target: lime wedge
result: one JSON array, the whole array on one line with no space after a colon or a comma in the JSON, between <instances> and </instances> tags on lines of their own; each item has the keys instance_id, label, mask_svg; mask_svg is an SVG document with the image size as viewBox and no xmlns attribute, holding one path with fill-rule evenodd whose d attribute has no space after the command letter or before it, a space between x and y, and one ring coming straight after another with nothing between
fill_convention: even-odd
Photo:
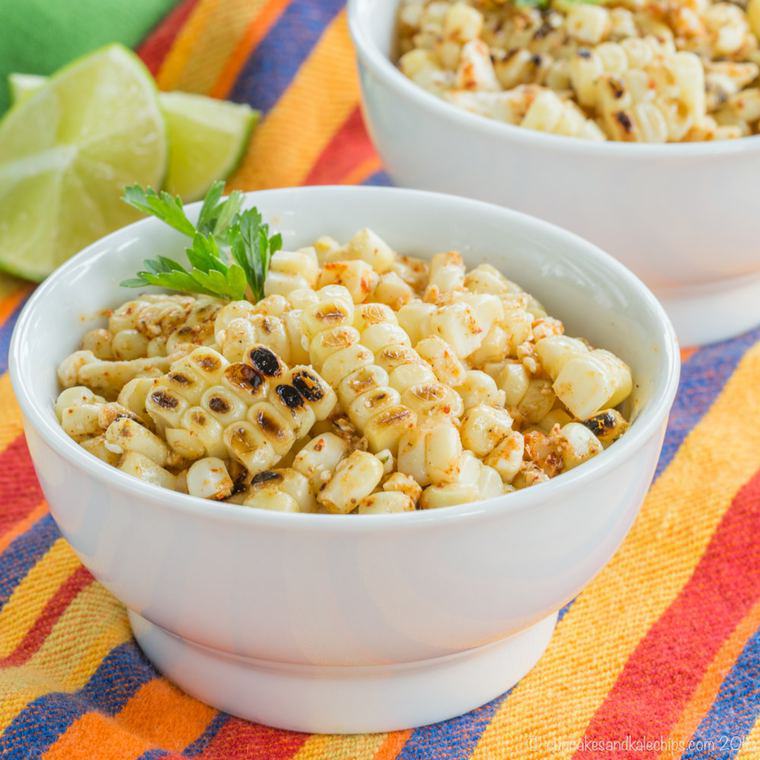
<instances>
[{"instance_id":1,"label":"lime wedge","mask_svg":"<svg viewBox=\"0 0 760 760\"><path fill-rule=\"evenodd\" d=\"M44 86L48 79L47 77L40 75L15 73L11 73L8 77L9 90L12 104L16 105L33 94Z\"/></svg>"},{"instance_id":2,"label":"lime wedge","mask_svg":"<svg viewBox=\"0 0 760 760\"><path fill-rule=\"evenodd\" d=\"M166 122L169 139L170 157L165 189L187 202L201 199L213 182L219 179L226 179L236 168L245 152L253 129L259 117L259 112L244 104L239 104L181 92L170 92L160 94L159 99Z\"/></svg>"},{"instance_id":3,"label":"lime wedge","mask_svg":"<svg viewBox=\"0 0 760 760\"><path fill-rule=\"evenodd\" d=\"M119 45L112 45L81 58L60 70L40 87L17 102L0 122L0 269L33 280L41 280L67 258L96 239L138 218L138 214L120 200L123 185L132 183L159 186L165 176L167 153L165 127L150 74L133 52Z\"/></svg>"},{"instance_id":4,"label":"lime wedge","mask_svg":"<svg viewBox=\"0 0 760 760\"><path fill-rule=\"evenodd\" d=\"M247 105L233 103L193 94L171 92L159 94L159 103L165 118L170 149L169 165L165 189L189 202L202 198L213 182L230 176L244 155L253 129L261 114ZM44 76L14 73L9 76L9 85L13 104L20 103L44 85L47 80Z\"/></svg>"}]
</instances>

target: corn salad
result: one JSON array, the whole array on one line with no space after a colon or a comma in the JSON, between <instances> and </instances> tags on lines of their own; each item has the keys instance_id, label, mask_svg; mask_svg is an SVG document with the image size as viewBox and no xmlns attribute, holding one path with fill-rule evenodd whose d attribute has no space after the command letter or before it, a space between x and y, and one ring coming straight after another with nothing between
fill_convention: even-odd
<instances>
[{"instance_id":1,"label":"corn salad","mask_svg":"<svg viewBox=\"0 0 760 760\"><path fill-rule=\"evenodd\" d=\"M717 2L710 0L616 0L598 5L575 0L551 0L540 8L505 0L402 0L399 13L399 67L412 81L454 105L480 115L543 132L586 139L657 143L729 139L756 134L760 128L760 0Z\"/></svg>"},{"instance_id":2,"label":"corn salad","mask_svg":"<svg viewBox=\"0 0 760 760\"><path fill-rule=\"evenodd\" d=\"M105 326L86 333L79 349L62 361L57 372L62 389L54 408L65 432L93 455L141 480L199 497L275 511L380 514L435 508L495 497L548 480L583 463L614 442L629 426L620 408L633 389L630 368L614 354L564 333L562 322L548 315L537 300L487 263L467 271L457 251L438 252L429 261L396 253L377 233L364 228L343 245L325 236L306 249L274 253L261 302L223 301L205 296L141 295L112 311Z\"/></svg>"}]
</instances>

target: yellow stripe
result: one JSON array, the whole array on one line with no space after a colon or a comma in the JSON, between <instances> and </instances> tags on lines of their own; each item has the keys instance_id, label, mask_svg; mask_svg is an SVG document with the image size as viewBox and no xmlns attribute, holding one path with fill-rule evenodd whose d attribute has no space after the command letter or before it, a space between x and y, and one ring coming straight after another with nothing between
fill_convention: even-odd
<instances>
[{"instance_id":1,"label":"yellow stripe","mask_svg":"<svg viewBox=\"0 0 760 760\"><path fill-rule=\"evenodd\" d=\"M281 98L256 130L243 163L230 181L230 188L257 189L297 185L303 182L309 171L336 131L356 106L358 99L358 84L353 61L353 53L348 33L346 15L343 10L329 26Z\"/></svg>"},{"instance_id":2,"label":"yellow stripe","mask_svg":"<svg viewBox=\"0 0 760 760\"><path fill-rule=\"evenodd\" d=\"M21 413L12 390L9 374L5 373L0 378L0 454L23 432L23 425Z\"/></svg>"},{"instance_id":3,"label":"yellow stripe","mask_svg":"<svg viewBox=\"0 0 760 760\"><path fill-rule=\"evenodd\" d=\"M157 77L158 86L164 90L179 90L204 94L209 93L220 74L226 62L235 50L251 21L260 10L266 0L201 0L184 25L162 65Z\"/></svg>"},{"instance_id":4,"label":"yellow stripe","mask_svg":"<svg viewBox=\"0 0 760 760\"><path fill-rule=\"evenodd\" d=\"M740 751L736 756L736 760L756 760L760 755L760 720L758 720L749 735L745 738Z\"/></svg>"},{"instance_id":5,"label":"yellow stripe","mask_svg":"<svg viewBox=\"0 0 760 760\"><path fill-rule=\"evenodd\" d=\"M4 731L23 708L36 699L50 692L71 692L81 689L93 675L106 655L115 647L129 639L130 631L124 607L99 584L93 583L78 594L58 621L43 645L28 662L21 666L0 669L0 731Z\"/></svg>"},{"instance_id":6,"label":"yellow stripe","mask_svg":"<svg viewBox=\"0 0 760 760\"><path fill-rule=\"evenodd\" d=\"M0 612L0 658L8 656L22 641L29 630L34 624L45 606L63 583L80 564L69 544L62 538L56 541L48 551L32 568L16 587L7 603Z\"/></svg>"},{"instance_id":7,"label":"yellow stripe","mask_svg":"<svg viewBox=\"0 0 760 760\"><path fill-rule=\"evenodd\" d=\"M577 599L557 629L550 648L532 672L520 682L495 715L472 755L477 760L495 756L518 756L522 759L545 757L545 749L558 737L571 744L581 738L588 724L610 690L637 644L672 602L691 575L717 525L738 490L760 468L760 426L746 425L748 411L760 408L760 344L749 351L709 412L688 436L675 458L653 487L628 538L607 567Z\"/></svg>"},{"instance_id":8,"label":"yellow stripe","mask_svg":"<svg viewBox=\"0 0 760 760\"><path fill-rule=\"evenodd\" d=\"M717 697L724 679L736 662L749 639L754 633L760 623L760 602L758 602L740 622L731 634L723 643L707 668L699 684L690 698L677 723L671 731L663 751L659 757L663 760L676 760L682 753L703 718Z\"/></svg>"},{"instance_id":9,"label":"yellow stripe","mask_svg":"<svg viewBox=\"0 0 760 760\"><path fill-rule=\"evenodd\" d=\"M332 760L370 760L385 741L387 734L367 734L347 736L312 735L299 750L292 760L324 760L328 758Z\"/></svg>"}]
</instances>

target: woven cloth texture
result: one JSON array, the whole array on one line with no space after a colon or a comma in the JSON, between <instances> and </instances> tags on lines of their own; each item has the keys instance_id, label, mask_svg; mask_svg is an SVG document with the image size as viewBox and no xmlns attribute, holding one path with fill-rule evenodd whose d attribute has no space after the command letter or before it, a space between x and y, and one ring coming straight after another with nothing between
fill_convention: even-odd
<instances>
[{"instance_id":1,"label":"woven cloth texture","mask_svg":"<svg viewBox=\"0 0 760 760\"><path fill-rule=\"evenodd\" d=\"M458 719L409 731L350 737L305 735L271 729L227 716L185 695L159 675L132 640L124 608L80 565L50 516L32 468L7 373L7 344L17 316L31 288L7 277L0 284L0 758L248 758L358 760L485 758L760 758L760 329L724 343L684 352L683 374L655 480L628 538L602 573L563 612L549 649L535 668L508 693ZM180 89L248 102L264 111L264 118L230 187L247 189L303 184L388 184L361 120L356 74L342 0L189 0L176 4L162 0L98 0L98 6L126 9L118 21L133 36L132 43L164 89ZM41 73L76 52L51 30L31 40L12 61L3 31L10 8L50 12L50 23L68 23L69 15L96 2L0 1L0 64L10 70L43 60ZM92 39L128 39L104 30L107 14L102 13ZM93 46L85 34L79 44Z\"/></svg>"}]
</instances>

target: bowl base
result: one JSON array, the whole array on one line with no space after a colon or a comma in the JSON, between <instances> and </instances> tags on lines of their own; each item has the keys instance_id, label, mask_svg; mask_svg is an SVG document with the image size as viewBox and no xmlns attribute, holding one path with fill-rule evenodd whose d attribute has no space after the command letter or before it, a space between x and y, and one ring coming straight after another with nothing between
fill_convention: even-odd
<instances>
[{"instance_id":1,"label":"bowl base","mask_svg":"<svg viewBox=\"0 0 760 760\"><path fill-rule=\"evenodd\" d=\"M670 290L662 289L655 291L670 317L682 346L698 346L724 340L740 334L760 324L760 278L754 275L725 281L718 281L712 285Z\"/></svg>"},{"instance_id":2,"label":"bowl base","mask_svg":"<svg viewBox=\"0 0 760 760\"><path fill-rule=\"evenodd\" d=\"M460 715L491 700L511 687L531 669L547 647L556 623L556 613L514 635L478 648L438 658L401 664L369 666L315 666L256 660L232 655L187 641L150 622L133 611L128 612L133 632L143 651L161 672L189 694L219 709L239 717L279 728L303 732L348 734L391 731L433 723Z\"/></svg>"}]
</instances>

